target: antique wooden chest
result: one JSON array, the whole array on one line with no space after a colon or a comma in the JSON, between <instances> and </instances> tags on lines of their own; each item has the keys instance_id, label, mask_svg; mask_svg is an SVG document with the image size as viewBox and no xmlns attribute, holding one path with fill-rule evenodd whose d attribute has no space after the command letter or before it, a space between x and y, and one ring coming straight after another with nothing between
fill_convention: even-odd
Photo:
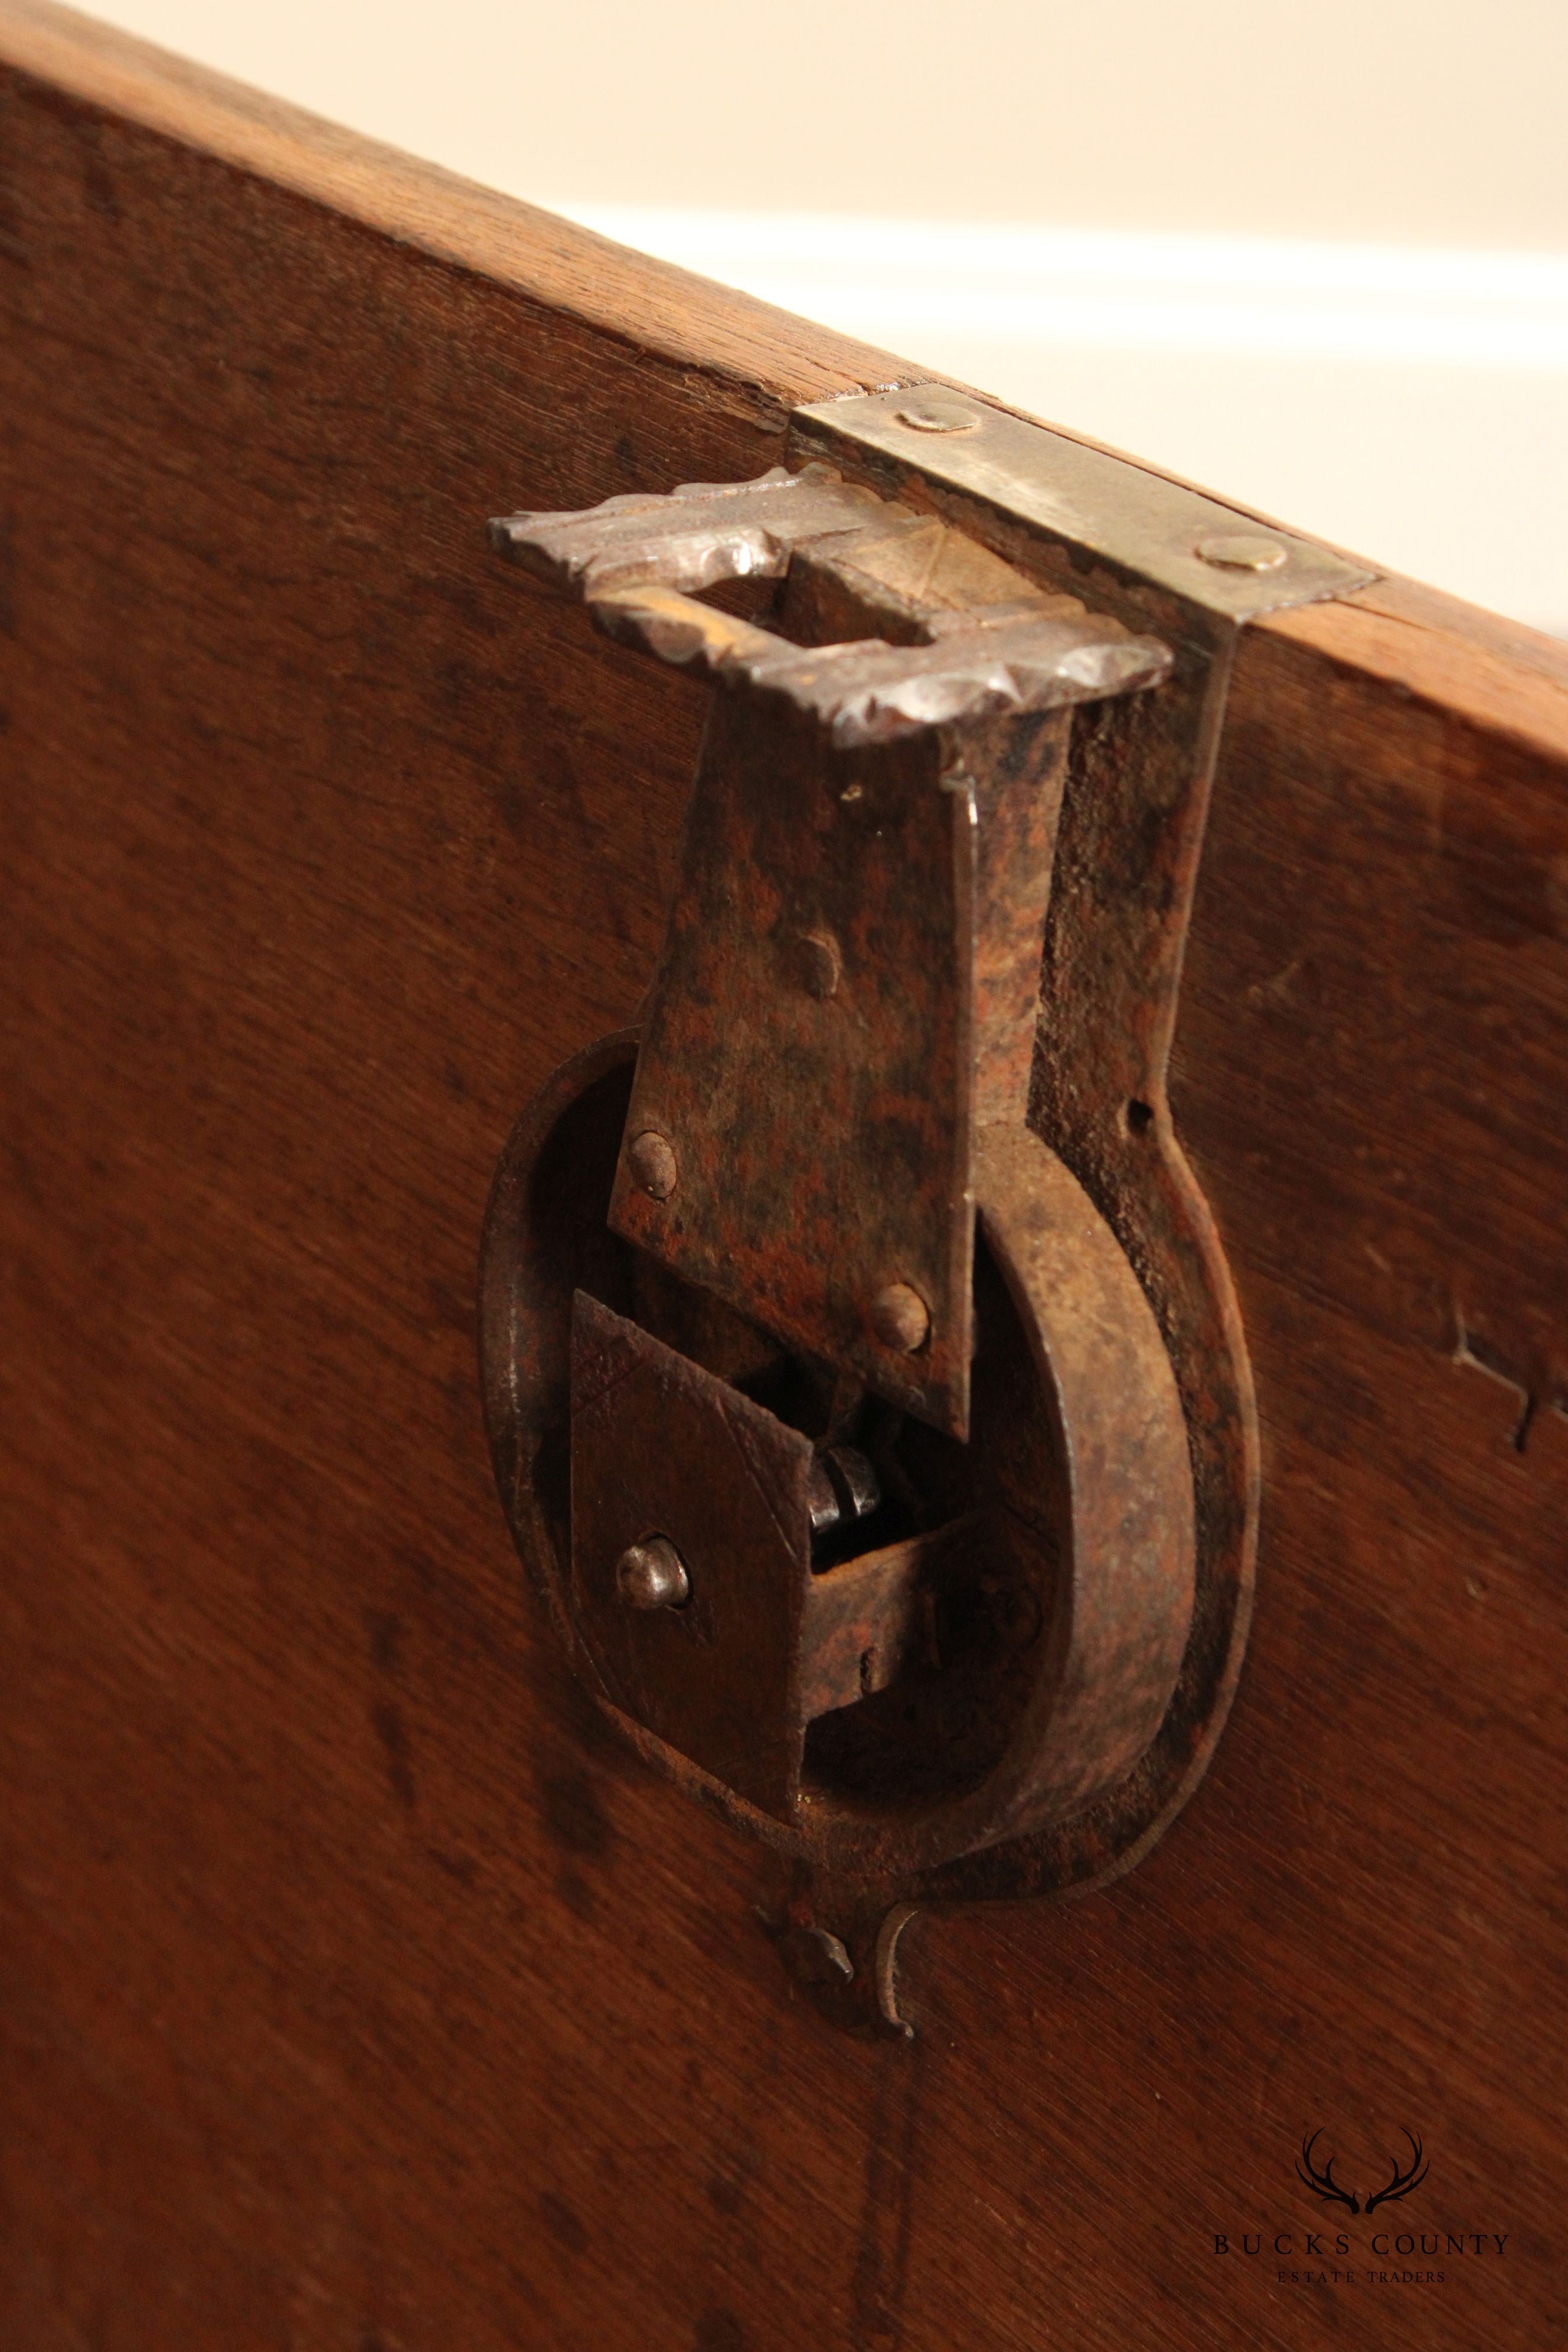
<instances>
[{"instance_id":1,"label":"antique wooden chest","mask_svg":"<svg viewBox=\"0 0 1568 2352\"><path fill-rule=\"evenodd\" d=\"M1334 2345L1538 2352L1564 2339L1564 1528L1568 1507L1568 656L1561 646L1017 420L968 393L198 73L38 0L0 0L0 849L3 1025L4 2203L0 2338L8 2352L1168 2352ZM773 470L830 499L808 530L668 494ZM814 1428L752 1345L758 1325L837 1379ZM737 1536L759 1524L704 1636L701 1543ZM481 1237L495 1170L485 1343L493 1473L476 1344ZM677 854L710 698L691 663L721 675L685 865ZM517 1131L559 1066L617 1035ZM794 620L745 577L788 568ZM968 1282L979 1202L972 1427Z\"/></svg>"}]
</instances>

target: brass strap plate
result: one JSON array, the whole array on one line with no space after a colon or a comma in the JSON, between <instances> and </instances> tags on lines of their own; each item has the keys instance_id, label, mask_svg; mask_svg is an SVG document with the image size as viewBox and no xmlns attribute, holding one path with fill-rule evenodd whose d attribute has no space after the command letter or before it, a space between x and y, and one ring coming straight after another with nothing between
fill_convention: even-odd
<instances>
[{"instance_id":1,"label":"brass strap plate","mask_svg":"<svg viewBox=\"0 0 1568 2352\"><path fill-rule=\"evenodd\" d=\"M938 384L833 399L793 412L792 460L816 456L843 465L847 447L895 461L900 472L875 481L884 497L900 494L902 468L957 492L1132 582L1148 582L1202 611L1238 624L1271 612L1345 594L1376 579L1376 571L1317 542L1258 519L1120 457Z\"/></svg>"}]
</instances>

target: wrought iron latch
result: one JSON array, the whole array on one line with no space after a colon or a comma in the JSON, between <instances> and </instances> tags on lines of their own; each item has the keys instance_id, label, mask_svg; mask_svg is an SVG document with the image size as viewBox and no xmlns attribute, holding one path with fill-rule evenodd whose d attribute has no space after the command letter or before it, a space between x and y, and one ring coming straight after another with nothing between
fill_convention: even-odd
<instances>
[{"instance_id":1,"label":"wrought iron latch","mask_svg":"<svg viewBox=\"0 0 1568 2352\"><path fill-rule=\"evenodd\" d=\"M799 414L788 465L751 482L620 499L579 514L520 514L491 526L500 551L585 602L601 630L715 683L662 960L640 1031L602 1042L558 1075L513 1134L489 1209L483 1288L487 1402L499 1479L514 1530L584 1678L643 1751L752 1832L821 1873L922 1898L1077 1885L1127 1866L1184 1802L1219 1730L1245 1636L1256 1486L1247 1370L1222 1255L1165 1108L1163 1073L1228 636L1248 597L1326 593L1322 551L1248 536L1223 509L1177 516L1167 564L1077 544L1070 499L1043 520L1016 492L1019 433L1114 467L1121 464L941 392L870 396ZM721 583L752 582L769 598L751 619L699 600ZM932 463L931 442L949 436L967 452ZM1182 569L1217 583L1207 606Z\"/></svg>"}]
</instances>

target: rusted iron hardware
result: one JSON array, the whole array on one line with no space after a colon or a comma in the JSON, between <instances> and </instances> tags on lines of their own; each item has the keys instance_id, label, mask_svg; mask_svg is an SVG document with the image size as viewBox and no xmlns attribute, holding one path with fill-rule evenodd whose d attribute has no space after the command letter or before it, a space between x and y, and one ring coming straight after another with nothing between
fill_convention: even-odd
<instances>
[{"instance_id":1,"label":"rusted iron hardware","mask_svg":"<svg viewBox=\"0 0 1568 2352\"><path fill-rule=\"evenodd\" d=\"M1124 1868L1159 1835L1200 1778L1226 1708L1247 1630L1257 1465L1246 1358L1222 1255L1170 1121L1164 1068L1231 633L1270 581L1276 603L1333 591L1339 560L1162 483L1152 533L1170 545L1141 571L1125 551L1137 488L1121 481L1110 551L1086 543L1082 447L936 388L826 404L796 415L787 464L750 483L700 486L491 525L500 551L584 602L605 634L715 683L664 950L641 1027L592 1047L555 1077L518 1125L491 1196L482 1285L487 1407L499 1481L518 1541L584 1678L644 1753L802 1868L784 1941L847 1954L821 1890L869 1921L865 1978L891 1977L871 1956L892 1904L1082 1885ZM1019 434L1062 446L1069 497Z\"/></svg>"},{"instance_id":2,"label":"rusted iron hardware","mask_svg":"<svg viewBox=\"0 0 1568 2352\"><path fill-rule=\"evenodd\" d=\"M967 1427L975 1127L1026 1110L1050 851L1069 704L1152 684L1171 665L1163 645L1088 615L1077 599L1048 595L953 531L846 484L819 463L747 484L616 500L582 516L528 516L496 526L507 552L583 595L605 633L718 679L658 987L645 1027L610 1223L669 1267L789 1341L963 1437ZM689 590L758 575L784 580L783 635L697 603ZM871 624L907 642L847 635Z\"/></svg>"}]
</instances>

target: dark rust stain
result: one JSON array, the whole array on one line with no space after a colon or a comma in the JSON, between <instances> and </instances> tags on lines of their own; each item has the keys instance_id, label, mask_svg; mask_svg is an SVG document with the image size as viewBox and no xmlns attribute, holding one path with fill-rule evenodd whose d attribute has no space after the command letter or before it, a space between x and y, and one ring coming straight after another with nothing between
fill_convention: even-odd
<instances>
[{"instance_id":1,"label":"dark rust stain","mask_svg":"<svg viewBox=\"0 0 1568 2352\"><path fill-rule=\"evenodd\" d=\"M707 2177L704 2186L707 2196L716 2210L731 2219L739 2213L750 2184L747 2173L742 2168L717 2169Z\"/></svg>"},{"instance_id":2,"label":"dark rust stain","mask_svg":"<svg viewBox=\"0 0 1568 2352\"><path fill-rule=\"evenodd\" d=\"M400 1664L405 1628L396 1615L384 1611L366 1610L365 1623L372 1659L378 1671L390 1675L395 1673Z\"/></svg>"},{"instance_id":3,"label":"dark rust stain","mask_svg":"<svg viewBox=\"0 0 1568 2352\"><path fill-rule=\"evenodd\" d=\"M479 1866L473 1857L429 1846L426 1851L430 1860L445 1875L465 1887L471 1887L479 1876Z\"/></svg>"},{"instance_id":4,"label":"dark rust stain","mask_svg":"<svg viewBox=\"0 0 1568 2352\"><path fill-rule=\"evenodd\" d=\"M539 2208L542 2221L553 2238L573 2255L581 2255L586 2252L590 2242L589 2234L579 2216L569 2202L555 2192L547 2190L540 2194Z\"/></svg>"},{"instance_id":5,"label":"dark rust stain","mask_svg":"<svg viewBox=\"0 0 1568 2352\"><path fill-rule=\"evenodd\" d=\"M597 1908L594 1889L578 1871L563 1867L557 1874L555 1881L556 1893L563 1905L577 1918L586 1923L594 1918Z\"/></svg>"},{"instance_id":6,"label":"dark rust stain","mask_svg":"<svg viewBox=\"0 0 1568 2352\"><path fill-rule=\"evenodd\" d=\"M399 1707L389 1701L378 1700L371 1707L369 1718L384 1752L388 1781L398 1802L411 1811L416 1805L416 1789L411 1763L408 1738Z\"/></svg>"},{"instance_id":7,"label":"dark rust stain","mask_svg":"<svg viewBox=\"0 0 1568 2352\"><path fill-rule=\"evenodd\" d=\"M9 638L16 637L17 623L16 541L14 523L9 516L0 516L0 635Z\"/></svg>"},{"instance_id":8,"label":"dark rust stain","mask_svg":"<svg viewBox=\"0 0 1568 2352\"><path fill-rule=\"evenodd\" d=\"M583 1769L555 1770L542 1780L539 1789L543 1823L552 1839L573 1855L599 1863L606 1859L614 1847L615 1832L592 1775Z\"/></svg>"},{"instance_id":9,"label":"dark rust stain","mask_svg":"<svg viewBox=\"0 0 1568 2352\"><path fill-rule=\"evenodd\" d=\"M692 2339L692 2352L748 2352L749 2338L740 2319L731 2308L714 2305L704 2312L696 2324Z\"/></svg>"},{"instance_id":10,"label":"dark rust stain","mask_svg":"<svg viewBox=\"0 0 1568 2352\"><path fill-rule=\"evenodd\" d=\"M918 2183L922 2058L918 2044L907 2053L890 2049L878 2056L872 2102L868 2122L860 2219L850 2286L853 2343L857 2352L896 2352L903 2342L915 2194Z\"/></svg>"},{"instance_id":11,"label":"dark rust stain","mask_svg":"<svg viewBox=\"0 0 1568 2352\"><path fill-rule=\"evenodd\" d=\"M111 226L119 226L122 215L114 177L108 154L105 125L90 117L81 119L77 126L83 192L89 210Z\"/></svg>"}]
</instances>

